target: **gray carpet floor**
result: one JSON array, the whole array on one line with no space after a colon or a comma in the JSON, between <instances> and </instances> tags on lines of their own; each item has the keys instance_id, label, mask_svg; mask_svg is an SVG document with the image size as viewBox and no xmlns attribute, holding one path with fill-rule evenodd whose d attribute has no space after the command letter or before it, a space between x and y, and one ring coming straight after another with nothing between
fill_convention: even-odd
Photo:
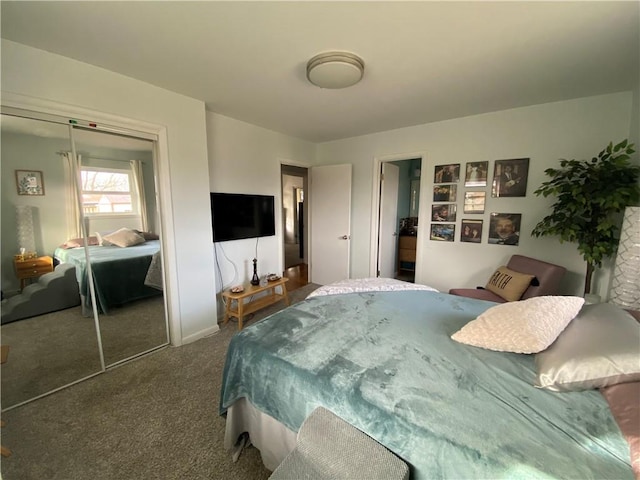
<instances>
[{"instance_id":1,"label":"gray carpet floor","mask_svg":"<svg viewBox=\"0 0 640 480\"><path fill-rule=\"evenodd\" d=\"M83 317L80 306L1 325L2 344L10 347L9 359L1 368L1 402L4 409L101 371L98 344L93 317ZM112 309L109 314L99 314L100 328L105 361L107 366L168 343L163 297L158 296L129 303L125 306Z\"/></svg>"},{"instance_id":2,"label":"gray carpet floor","mask_svg":"<svg viewBox=\"0 0 640 480\"><path fill-rule=\"evenodd\" d=\"M193 479L230 479L257 480L269 478L270 473L262 464L259 453L254 447L246 449L235 464L223 446L225 419L218 414L220 388L225 355L230 339L237 330L236 322L230 322L217 333L182 347L168 347L120 366L88 380L43 398L3 413L2 444L12 451L12 456L3 459L0 467L3 480L35 480L58 479L62 480ZM250 325L284 307L281 302L255 313L245 324ZM319 285L310 284L290 293L292 302L300 301Z\"/></svg>"}]
</instances>

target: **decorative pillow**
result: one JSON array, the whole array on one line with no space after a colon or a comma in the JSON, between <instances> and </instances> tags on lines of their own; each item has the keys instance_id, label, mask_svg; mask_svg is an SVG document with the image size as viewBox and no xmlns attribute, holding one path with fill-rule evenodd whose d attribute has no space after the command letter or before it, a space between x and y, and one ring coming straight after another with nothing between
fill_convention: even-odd
<instances>
[{"instance_id":1,"label":"decorative pillow","mask_svg":"<svg viewBox=\"0 0 640 480\"><path fill-rule=\"evenodd\" d=\"M104 233L106 232L95 232L95 235L98 241L98 245L103 246L109 246L112 244L104 238L106 237L106 236L115 232Z\"/></svg>"},{"instance_id":2,"label":"decorative pillow","mask_svg":"<svg viewBox=\"0 0 640 480\"><path fill-rule=\"evenodd\" d=\"M142 231L136 230L132 230L134 231L140 235L145 239L145 241L153 240L157 240L159 239L159 235L155 233Z\"/></svg>"},{"instance_id":3,"label":"decorative pillow","mask_svg":"<svg viewBox=\"0 0 640 480\"><path fill-rule=\"evenodd\" d=\"M462 343L497 351L503 351L519 353L537 353L548 347L558 336L578 313L584 303L584 298L569 296L539 296L516 302L503 303L490 308L452 335L452 339Z\"/></svg>"},{"instance_id":4,"label":"decorative pillow","mask_svg":"<svg viewBox=\"0 0 640 480\"><path fill-rule=\"evenodd\" d=\"M494 272L486 284L485 288L508 301L516 301L520 299L531 283L535 276L514 271L505 266L501 266Z\"/></svg>"},{"instance_id":5,"label":"decorative pillow","mask_svg":"<svg viewBox=\"0 0 640 480\"><path fill-rule=\"evenodd\" d=\"M120 247L128 247L143 243L145 242L144 237L132 230L127 228L122 228L114 232L103 237L103 246L105 240L111 244Z\"/></svg>"},{"instance_id":6,"label":"decorative pillow","mask_svg":"<svg viewBox=\"0 0 640 480\"><path fill-rule=\"evenodd\" d=\"M612 304L603 303L584 306L578 315L567 328L548 349L536 355L536 365L537 375L535 386L555 391L569 391L599 388L620 383L640 380L640 324L627 312Z\"/></svg>"},{"instance_id":7,"label":"decorative pillow","mask_svg":"<svg viewBox=\"0 0 640 480\"><path fill-rule=\"evenodd\" d=\"M80 247L84 247L84 238L78 238L70 239L61 245L60 244L60 248L67 249ZM99 245L98 237L94 236L90 236L86 239L89 246L94 246Z\"/></svg>"}]
</instances>

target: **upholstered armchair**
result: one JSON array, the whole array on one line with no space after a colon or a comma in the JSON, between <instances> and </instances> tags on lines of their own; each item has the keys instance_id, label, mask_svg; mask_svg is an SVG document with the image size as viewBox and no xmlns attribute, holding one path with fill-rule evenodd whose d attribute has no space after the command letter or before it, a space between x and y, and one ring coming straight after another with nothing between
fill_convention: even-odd
<instances>
[{"instance_id":1,"label":"upholstered armchair","mask_svg":"<svg viewBox=\"0 0 640 480\"><path fill-rule=\"evenodd\" d=\"M521 255L513 255L506 266L508 269L516 272L533 276L521 296L515 300L525 299L537 296L552 295L558 295L558 289L561 281L566 271L564 267L532 258ZM504 297L484 287L478 287L474 289L468 288L454 288L448 291L451 294L502 303L507 301Z\"/></svg>"}]
</instances>

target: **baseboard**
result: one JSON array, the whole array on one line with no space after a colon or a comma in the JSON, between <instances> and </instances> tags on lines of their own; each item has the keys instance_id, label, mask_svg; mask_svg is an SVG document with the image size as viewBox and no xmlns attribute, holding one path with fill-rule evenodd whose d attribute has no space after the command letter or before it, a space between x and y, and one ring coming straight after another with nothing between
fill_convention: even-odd
<instances>
[{"instance_id":1,"label":"baseboard","mask_svg":"<svg viewBox=\"0 0 640 480\"><path fill-rule=\"evenodd\" d=\"M217 333L220 329L217 324L200 331L182 338L182 345L194 342L200 339L211 335Z\"/></svg>"}]
</instances>

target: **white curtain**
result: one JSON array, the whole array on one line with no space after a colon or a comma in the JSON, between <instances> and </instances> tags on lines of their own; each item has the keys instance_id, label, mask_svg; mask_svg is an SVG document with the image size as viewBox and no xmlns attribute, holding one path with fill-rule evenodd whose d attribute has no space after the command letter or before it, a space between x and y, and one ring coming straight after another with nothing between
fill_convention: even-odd
<instances>
[{"instance_id":1,"label":"white curtain","mask_svg":"<svg viewBox=\"0 0 640 480\"><path fill-rule=\"evenodd\" d=\"M148 226L147 209L144 185L144 179L142 166L142 162L138 160L130 160L130 163L138 196L141 221L141 227L142 231L148 231Z\"/></svg>"},{"instance_id":2,"label":"white curtain","mask_svg":"<svg viewBox=\"0 0 640 480\"><path fill-rule=\"evenodd\" d=\"M67 226L67 235L68 239L79 238L83 236L82 222L80 208L80 199L78 191L78 179L80 168L81 157L79 154L75 160L72 152L66 152L62 154L64 165L66 193L65 191Z\"/></svg>"}]
</instances>

